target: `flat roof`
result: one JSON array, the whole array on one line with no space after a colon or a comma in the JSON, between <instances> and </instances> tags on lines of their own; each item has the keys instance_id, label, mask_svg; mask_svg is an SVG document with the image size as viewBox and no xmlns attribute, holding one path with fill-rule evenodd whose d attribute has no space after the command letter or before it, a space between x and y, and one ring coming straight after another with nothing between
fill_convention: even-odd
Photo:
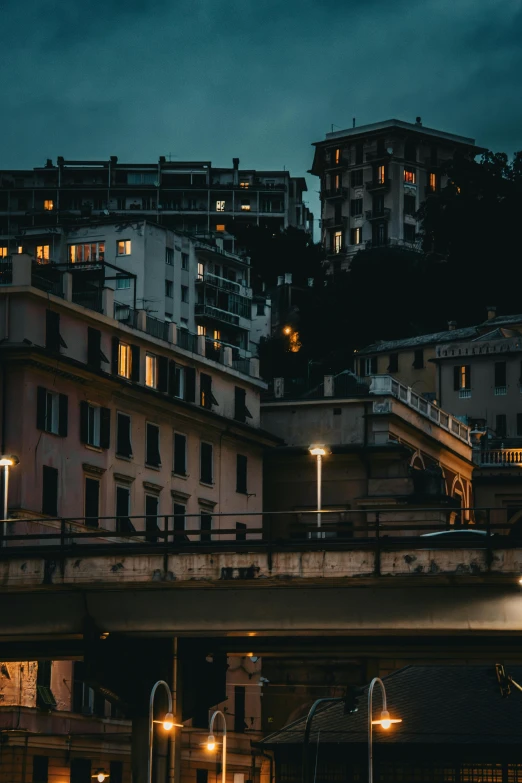
<instances>
[{"instance_id":1,"label":"flat roof","mask_svg":"<svg viewBox=\"0 0 522 783\"><path fill-rule=\"evenodd\" d=\"M405 130L433 136L437 138L461 144L475 146L475 139L445 132L416 123L411 123L396 119L387 120L332 132L326 134L325 141L313 143L323 145L327 142L346 137L354 137L392 128L397 128Z\"/></svg>"}]
</instances>

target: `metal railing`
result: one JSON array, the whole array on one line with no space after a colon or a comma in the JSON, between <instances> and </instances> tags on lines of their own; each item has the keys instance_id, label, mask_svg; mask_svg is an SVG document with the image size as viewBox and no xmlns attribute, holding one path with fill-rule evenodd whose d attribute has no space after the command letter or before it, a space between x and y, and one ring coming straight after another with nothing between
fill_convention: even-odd
<instances>
[{"instance_id":1,"label":"metal railing","mask_svg":"<svg viewBox=\"0 0 522 783\"><path fill-rule=\"evenodd\" d=\"M72 302L76 304L99 313L103 313L102 300L102 289L95 290L73 291L72 294Z\"/></svg>"},{"instance_id":2,"label":"metal railing","mask_svg":"<svg viewBox=\"0 0 522 783\"><path fill-rule=\"evenodd\" d=\"M185 329L178 327L177 330L177 339L176 343L178 347L193 353L198 353L198 336L192 333Z\"/></svg>"},{"instance_id":3,"label":"metal railing","mask_svg":"<svg viewBox=\"0 0 522 783\"><path fill-rule=\"evenodd\" d=\"M279 511L132 516L11 519L4 523L5 530L0 547L0 560L17 556L46 558L53 555L110 555L115 552L137 554L162 552L172 554L190 552L248 551L277 552L339 550L349 552L360 550L374 551L377 556L388 551L452 549L485 550L489 552L489 567L493 561L492 550L522 548L522 525L509 523L510 509L494 507L459 507L457 500L444 497L435 506L414 509L417 520L411 521L412 509L406 506L402 508L357 509L339 508L321 510L321 527L317 524L318 512L310 509Z\"/></svg>"},{"instance_id":4,"label":"metal railing","mask_svg":"<svg viewBox=\"0 0 522 783\"><path fill-rule=\"evenodd\" d=\"M0 285L12 285L12 261L11 257L8 257L0 259Z\"/></svg>"},{"instance_id":5,"label":"metal railing","mask_svg":"<svg viewBox=\"0 0 522 783\"><path fill-rule=\"evenodd\" d=\"M168 341L169 331L169 323L156 318L147 314L146 317L146 333L159 339Z\"/></svg>"}]
</instances>

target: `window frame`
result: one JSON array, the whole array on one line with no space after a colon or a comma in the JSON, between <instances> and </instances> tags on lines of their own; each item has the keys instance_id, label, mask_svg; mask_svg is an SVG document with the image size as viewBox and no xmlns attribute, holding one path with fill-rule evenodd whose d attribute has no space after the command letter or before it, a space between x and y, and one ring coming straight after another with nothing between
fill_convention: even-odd
<instances>
[{"instance_id":1,"label":"window frame","mask_svg":"<svg viewBox=\"0 0 522 783\"><path fill-rule=\"evenodd\" d=\"M161 458L161 429L159 425L153 422L146 421L145 426L145 465L150 468L161 469L162 465ZM148 458L153 455L149 452L149 428L154 428L157 432L157 454L158 460L157 462L151 461Z\"/></svg>"},{"instance_id":2,"label":"window frame","mask_svg":"<svg viewBox=\"0 0 522 783\"><path fill-rule=\"evenodd\" d=\"M158 356L149 352L145 352L145 384L148 388L157 389L158 387Z\"/></svg>"},{"instance_id":3,"label":"window frame","mask_svg":"<svg viewBox=\"0 0 522 783\"><path fill-rule=\"evenodd\" d=\"M404 166L404 170L403 174L404 184L411 186L416 186L417 182L417 172L416 167L410 166Z\"/></svg>"},{"instance_id":4,"label":"window frame","mask_svg":"<svg viewBox=\"0 0 522 783\"><path fill-rule=\"evenodd\" d=\"M132 239L121 239L116 241L116 257L130 256L132 253ZM120 245L123 245L124 252L120 252Z\"/></svg>"},{"instance_id":5,"label":"window frame","mask_svg":"<svg viewBox=\"0 0 522 783\"><path fill-rule=\"evenodd\" d=\"M173 298L174 288L174 282L170 280L166 279L165 280L165 297L169 298Z\"/></svg>"},{"instance_id":6,"label":"window frame","mask_svg":"<svg viewBox=\"0 0 522 783\"><path fill-rule=\"evenodd\" d=\"M118 341L118 376L128 380L131 378L132 368L132 361L131 344L123 341ZM121 372L123 364L124 366L125 372ZM122 358L124 353L124 358Z\"/></svg>"},{"instance_id":7,"label":"window frame","mask_svg":"<svg viewBox=\"0 0 522 783\"><path fill-rule=\"evenodd\" d=\"M132 442L132 417L127 413L116 410L116 434L115 453L117 457L127 459L132 459L133 455ZM119 450L123 438L120 434L120 421L121 417L127 419L129 423L128 430L128 439L129 453L126 454Z\"/></svg>"},{"instance_id":8,"label":"window frame","mask_svg":"<svg viewBox=\"0 0 522 783\"><path fill-rule=\"evenodd\" d=\"M180 288L180 292L181 302L184 303L189 303L189 287L181 284Z\"/></svg>"}]
</instances>

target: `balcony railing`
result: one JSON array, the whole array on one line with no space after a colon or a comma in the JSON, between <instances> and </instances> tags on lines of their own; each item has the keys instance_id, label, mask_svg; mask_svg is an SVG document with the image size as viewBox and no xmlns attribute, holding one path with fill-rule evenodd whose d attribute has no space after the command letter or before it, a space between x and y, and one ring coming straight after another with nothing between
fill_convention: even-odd
<instances>
[{"instance_id":1,"label":"balcony railing","mask_svg":"<svg viewBox=\"0 0 522 783\"><path fill-rule=\"evenodd\" d=\"M389 175L383 180L377 180L373 179L365 183L366 190L371 191L385 191L389 189L391 183Z\"/></svg>"},{"instance_id":2,"label":"balcony railing","mask_svg":"<svg viewBox=\"0 0 522 783\"><path fill-rule=\"evenodd\" d=\"M205 304L195 304L195 316L204 316L212 318L234 326L239 326L239 315L235 315L229 312L220 309L211 305Z\"/></svg>"},{"instance_id":3,"label":"balcony railing","mask_svg":"<svg viewBox=\"0 0 522 783\"><path fill-rule=\"evenodd\" d=\"M340 187L338 188L331 188L323 191L324 198L328 199L347 198L348 194L348 188L344 187Z\"/></svg>"},{"instance_id":4,"label":"balcony railing","mask_svg":"<svg viewBox=\"0 0 522 783\"><path fill-rule=\"evenodd\" d=\"M479 464L485 466L501 466L522 465L522 449L495 449L493 450L485 450L474 452L474 461Z\"/></svg>"},{"instance_id":5,"label":"balcony railing","mask_svg":"<svg viewBox=\"0 0 522 783\"><path fill-rule=\"evenodd\" d=\"M138 311L130 306L119 302L114 302L114 319L133 328L137 328L138 315Z\"/></svg>"},{"instance_id":6,"label":"balcony railing","mask_svg":"<svg viewBox=\"0 0 522 783\"><path fill-rule=\"evenodd\" d=\"M169 323L156 318L147 314L146 317L146 332L152 336L164 340L168 341L169 329Z\"/></svg>"},{"instance_id":7,"label":"balcony railing","mask_svg":"<svg viewBox=\"0 0 522 783\"><path fill-rule=\"evenodd\" d=\"M459 398L462 399L468 399L472 397L471 389L460 389L459 392Z\"/></svg>"},{"instance_id":8,"label":"balcony railing","mask_svg":"<svg viewBox=\"0 0 522 783\"><path fill-rule=\"evenodd\" d=\"M342 228L346 226L348 222L349 218L345 216L341 216L339 219L333 218L327 218L322 220L322 228L335 228L337 227Z\"/></svg>"},{"instance_id":9,"label":"balcony railing","mask_svg":"<svg viewBox=\"0 0 522 783\"><path fill-rule=\"evenodd\" d=\"M81 306L99 313L103 312L102 299L102 289L96 290L72 291L72 302Z\"/></svg>"},{"instance_id":10,"label":"balcony railing","mask_svg":"<svg viewBox=\"0 0 522 783\"><path fill-rule=\"evenodd\" d=\"M507 386L495 386L494 389L494 396L505 396L507 393Z\"/></svg>"},{"instance_id":11,"label":"balcony railing","mask_svg":"<svg viewBox=\"0 0 522 783\"><path fill-rule=\"evenodd\" d=\"M0 285L12 285L12 261L10 257L0 259Z\"/></svg>"},{"instance_id":12,"label":"balcony railing","mask_svg":"<svg viewBox=\"0 0 522 783\"><path fill-rule=\"evenodd\" d=\"M207 272L202 276L198 276L196 280L197 283L205 282L215 287L234 293L240 293L241 285L238 283L216 275Z\"/></svg>"},{"instance_id":13,"label":"balcony railing","mask_svg":"<svg viewBox=\"0 0 522 783\"><path fill-rule=\"evenodd\" d=\"M377 219L384 220L389 220L391 215L391 209L386 207L381 209L375 210L366 210L366 219L370 221L377 220Z\"/></svg>"}]
</instances>

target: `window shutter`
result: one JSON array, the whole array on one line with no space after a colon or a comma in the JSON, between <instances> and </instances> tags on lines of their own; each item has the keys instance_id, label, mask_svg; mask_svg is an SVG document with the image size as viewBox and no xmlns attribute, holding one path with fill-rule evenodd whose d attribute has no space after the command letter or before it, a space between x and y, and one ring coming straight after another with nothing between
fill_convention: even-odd
<instances>
[{"instance_id":1,"label":"window shutter","mask_svg":"<svg viewBox=\"0 0 522 783\"><path fill-rule=\"evenodd\" d=\"M243 455L238 454L236 458L236 491L240 493L247 493L247 457Z\"/></svg>"},{"instance_id":2,"label":"window shutter","mask_svg":"<svg viewBox=\"0 0 522 783\"><path fill-rule=\"evenodd\" d=\"M59 334L60 317L59 313L50 310L46 310L46 331L45 348L54 352L59 352L60 348L60 332Z\"/></svg>"},{"instance_id":3,"label":"window shutter","mask_svg":"<svg viewBox=\"0 0 522 783\"><path fill-rule=\"evenodd\" d=\"M39 386L37 388L37 408L36 427L41 430L45 430L46 420L46 388Z\"/></svg>"},{"instance_id":4,"label":"window shutter","mask_svg":"<svg viewBox=\"0 0 522 783\"><path fill-rule=\"evenodd\" d=\"M175 396L176 370L176 363L171 360L168 363L168 394L171 396Z\"/></svg>"},{"instance_id":5,"label":"window shutter","mask_svg":"<svg viewBox=\"0 0 522 783\"><path fill-rule=\"evenodd\" d=\"M88 401L80 401L80 440L83 444L88 442Z\"/></svg>"},{"instance_id":6,"label":"window shutter","mask_svg":"<svg viewBox=\"0 0 522 783\"><path fill-rule=\"evenodd\" d=\"M87 362L90 366L96 369L100 369L101 365L101 331L88 326Z\"/></svg>"},{"instance_id":7,"label":"window shutter","mask_svg":"<svg viewBox=\"0 0 522 783\"><path fill-rule=\"evenodd\" d=\"M113 374L117 375L118 373L119 345L119 337L112 337L112 343L111 366L111 370Z\"/></svg>"},{"instance_id":8,"label":"window shutter","mask_svg":"<svg viewBox=\"0 0 522 783\"><path fill-rule=\"evenodd\" d=\"M466 364L465 369L465 388L467 389L471 389L471 366Z\"/></svg>"},{"instance_id":9,"label":"window shutter","mask_svg":"<svg viewBox=\"0 0 522 783\"><path fill-rule=\"evenodd\" d=\"M235 387L235 408L234 417L237 421L244 422L246 417L245 414L245 407L246 391L239 387Z\"/></svg>"},{"instance_id":10,"label":"window shutter","mask_svg":"<svg viewBox=\"0 0 522 783\"><path fill-rule=\"evenodd\" d=\"M207 443L202 442L200 449L200 480L205 483L211 484L213 481L213 464L212 466L213 449L212 445Z\"/></svg>"},{"instance_id":11,"label":"window shutter","mask_svg":"<svg viewBox=\"0 0 522 783\"><path fill-rule=\"evenodd\" d=\"M128 415L118 414L117 419L117 443L116 448L117 452L120 456L131 457L132 455L132 450L130 436L131 419Z\"/></svg>"},{"instance_id":12,"label":"window shutter","mask_svg":"<svg viewBox=\"0 0 522 783\"><path fill-rule=\"evenodd\" d=\"M176 433L174 436L174 472L180 475L186 475L186 436Z\"/></svg>"},{"instance_id":13,"label":"window shutter","mask_svg":"<svg viewBox=\"0 0 522 783\"><path fill-rule=\"evenodd\" d=\"M100 483L98 480L87 477L85 480L85 504L84 515L86 519L85 524L91 527L98 527L99 523L99 497Z\"/></svg>"},{"instance_id":14,"label":"window shutter","mask_svg":"<svg viewBox=\"0 0 522 783\"><path fill-rule=\"evenodd\" d=\"M167 392L168 388L169 362L167 358L162 356L158 356L158 377L157 390L163 392Z\"/></svg>"},{"instance_id":15,"label":"window shutter","mask_svg":"<svg viewBox=\"0 0 522 783\"><path fill-rule=\"evenodd\" d=\"M131 345L131 380L135 382L140 382L140 347L135 345Z\"/></svg>"},{"instance_id":16,"label":"window shutter","mask_svg":"<svg viewBox=\"0 0 522 783\"><path fill-rule=\"evenodd\" d=\"M58 469L43 465L43 472L42 505L42 513L54 517L58 516L57 504L58 488Z\"/></svg>"},{"instance_id":17,"label":"window shutter","mask_svg":"<svg viewBox=\"0 0 522 783\"><path fill-rule=\"evenodd\" d=\"M187 367L185 369L185 400L189 402L195 402L196 388L196 372L195 368Z\"/></svg>"},{"instance_id":18,"label":"window shutter","mask_svg":"<svg viewBox=\"0 0 522 783\"><path fill-rule=\"evenodd\" d=\"M161 462L159 447L159 427L151 424L147 424L146 443L146 463L155 467L160 466Z\"/></svg>"},{"instance_id":19,"label":"window shutter","mask_svg":"<svg viewBox=\"0 0 522 783\"><path fill-rule=\"evenodd\" d=\"M63 437L66 437L68 433L68 396L60 393L59 398L59 413L58 434Z\"/></svg>"},{"instance_id":20,"label":"window shutter","mask_svg":"<svg viewBox=\"0 0 522 783\"><path fill-rule=\"evenodd\" d=\"M100 447L106 449L110 448L110 432L111 412L109 408L102 407L100 410Z\"/></svg>"},{"instance_id":21,"label":"window shutter","mask_svg":"<svg viewBox=\"0 0 522 783\"><path fill-rule=\"evenodd\" d=\"M456 391L460 390L460 367L458 366L454 366L453 371L454 376L453 379L453 387L454 391Z\"/></svg>"}]
</instances>

